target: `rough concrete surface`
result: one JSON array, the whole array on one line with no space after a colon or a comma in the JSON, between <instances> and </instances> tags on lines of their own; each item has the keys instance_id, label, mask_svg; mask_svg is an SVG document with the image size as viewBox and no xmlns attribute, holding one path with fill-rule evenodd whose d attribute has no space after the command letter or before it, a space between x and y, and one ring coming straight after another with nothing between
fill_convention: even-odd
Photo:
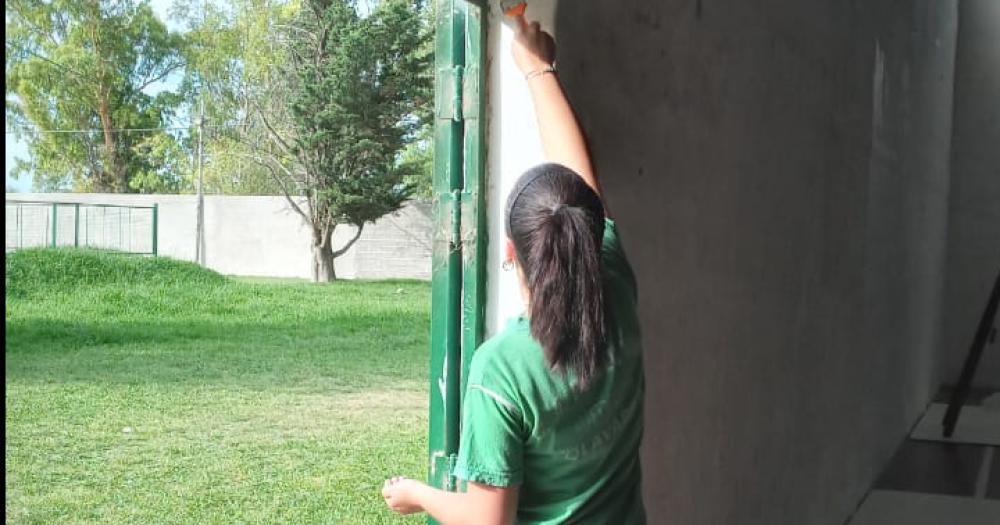
<instances>
[{"instance_id":1,"label":"rough concrete surface","mask_svg":"<svg viewBox=\"0 0 1000 525\"><path fill-rule=\"evenodd\" d=\"M582 119L642 288L641 308L646 334L648 397L644 461L645 493L653 523L833 525L842 523L924 407L937 383L947 235L952 83L957 17L955 1L779 2L697 1L563 2L556 17L562 76Z\"/></svg>"},{"instance_id":2,"label":"rough concrete surface","mask_svg":"<svg viewBox=\"0 0 1000 525\"><path fill-rule=\"evenodd\" d=\"M555 29L561 77L588 136L610 207L639 278L648 388L643 464L645 499L651 523L763 525L840 525L847 519L938 386L947 252L952 91L958 8L956 0L797 1L627 0L614 2L542 0L528 5ZM539 161L525 90L499 75L514 75L508 55L509 32L495 19L490 28L489 154L491 239L502 239L501 204L521 167ZM499 271L499 242L492 242L490 318L493 327L517 306L508 276Z\"/></svg>"},{"instance_id":3,"label":"rough concrete surface","mask_svg":"<svg viewBox=\"0 0 1000 525\"><path fill-rule=\"evenodd\" d=\"M944 354L946 381L953 383L959 375L992 286L1000 269L1000 0L963 0L960 7L960 31L957 48L955 79L954 125L952 145L952 173L949 225L949 251L945 317L945 338L941 348ZM977 384L1000 389L1000 340L985 348L976 379Z\"/></svg>"}]
</instances>

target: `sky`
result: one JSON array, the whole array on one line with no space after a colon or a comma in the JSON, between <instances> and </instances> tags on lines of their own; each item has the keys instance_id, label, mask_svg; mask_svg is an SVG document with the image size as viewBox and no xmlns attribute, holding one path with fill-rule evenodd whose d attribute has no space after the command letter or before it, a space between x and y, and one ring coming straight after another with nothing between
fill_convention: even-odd
<instances>
[{"instance_id":1,"label":"sky","mask_svg":"<svg viewBox=\"0 0 1000 525\"><path fill-rule=\"evenodd\" d=\"M12 179L10 173L13 167L15 158L28 158L27 145L22 141L15 140L12 134L5 133L5 163L6 187L13 187L19 192L30 192L32 188L32 183L30 178ZM169 29L174 30L180 29L175 23L171 23L168 19L168 12L173 0L150 0L151 6L158 18L166 22ZM151 86L151 90L146 90L154 92L170 86L166 85Z\"/></svg>"}]
</instances>

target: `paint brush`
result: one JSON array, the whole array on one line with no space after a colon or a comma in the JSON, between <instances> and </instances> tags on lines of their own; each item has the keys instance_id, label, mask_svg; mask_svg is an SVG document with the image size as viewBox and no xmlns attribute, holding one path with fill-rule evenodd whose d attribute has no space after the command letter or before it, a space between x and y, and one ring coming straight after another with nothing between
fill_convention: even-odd
<instances>
[{"instance_id":1,"label":"paint brush","mask_svg":"<svg viewBox=\"0 0 1000 525\"><path fill-rule=\"evenodd\" d=\"M522 0L501 0L501 8L505 16L512 17L519 17L523 16L526 10L527 6L526 2Z\"/></svg>"}]
</instances>

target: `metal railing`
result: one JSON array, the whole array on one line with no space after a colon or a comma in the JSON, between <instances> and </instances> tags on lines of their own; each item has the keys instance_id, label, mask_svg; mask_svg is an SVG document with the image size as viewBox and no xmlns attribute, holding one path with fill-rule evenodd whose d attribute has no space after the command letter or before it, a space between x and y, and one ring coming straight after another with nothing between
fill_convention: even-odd
<instances>
[{"instance_id":1,"label":"metal railing","mask_svg":"<svg viewBox=\"0 0 1000 525\"><path fill-rule=\"evenodd\" d=\"M24 248L47 247L80 247L112 250L143 255L158 255L157 234L158 206L123 205L88 203L5 200L5 248L8 252Z\"/></svg>"}]
</instances>

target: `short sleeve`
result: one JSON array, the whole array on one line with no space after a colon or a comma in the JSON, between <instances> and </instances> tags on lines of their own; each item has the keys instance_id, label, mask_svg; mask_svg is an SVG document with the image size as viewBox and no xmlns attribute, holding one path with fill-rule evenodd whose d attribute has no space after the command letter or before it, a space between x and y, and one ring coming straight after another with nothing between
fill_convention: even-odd
<instances>
[{"instance_id":1,"label":"short sleeve","mask_svg":"<svg viewBox=\"0 0 1000 525\"><path fill-rule=\"evenodd\" d=\"M520 485L523 480L523 432L522 415L511 394L497 381L490 381L483 373L484 363L474 358L463 404L463 416L458 459L453 470L455 476L466 481L497 487L510 487Z\"/></svg>"},{"instance_id":2,"label":"short sleeve","mask_svg":"<svg viewBox=\"0 0 1000 525\"><path fill-rule=\"evenodd\" d=\"M638 290L635 275L622 247L614 221L610 219L605 219L605 226L602 243L602 261L605 267L604 271L616 281L625 283L634 302L637 298Z\"/></svg>"}]
</instances>

